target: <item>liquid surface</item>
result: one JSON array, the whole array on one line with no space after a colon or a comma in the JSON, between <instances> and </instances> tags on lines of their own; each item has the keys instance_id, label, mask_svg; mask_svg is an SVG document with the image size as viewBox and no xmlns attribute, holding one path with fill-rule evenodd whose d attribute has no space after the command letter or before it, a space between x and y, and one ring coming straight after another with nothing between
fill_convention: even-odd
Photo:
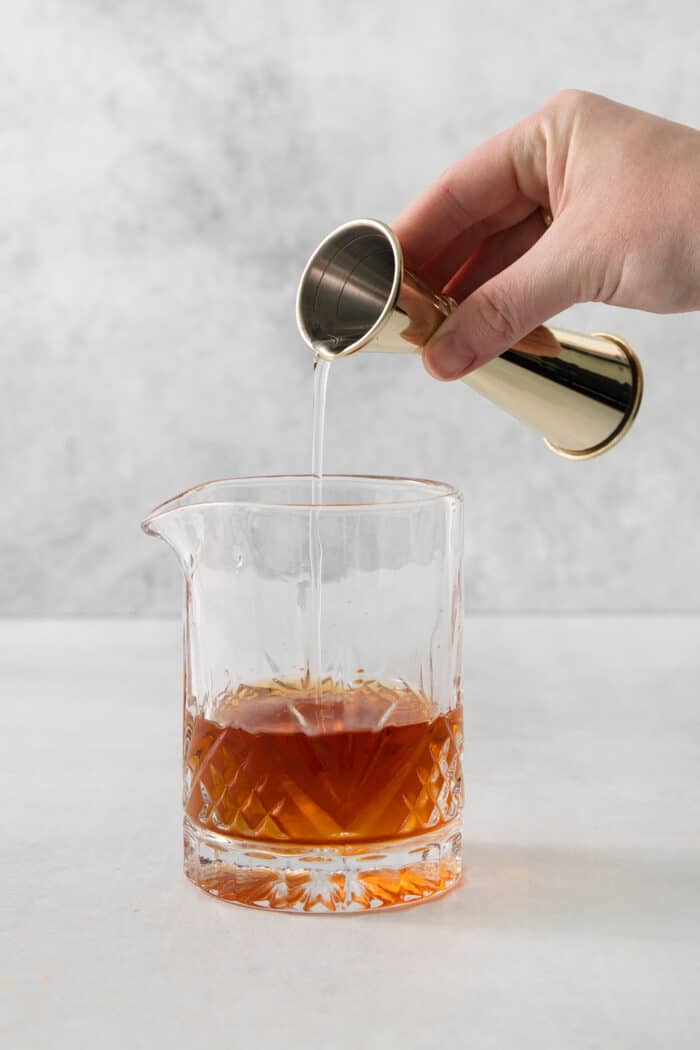
<instances>
[{"instance_id":1,"label":"liquid surface","mask_svg":"<svg viewBox=\"0 0 700 1050\"><path fill-rule=\"evenodd\" d=\"M217 834L268 842L309 844L370 842L418 835L447 823L460 813L462 793L461 762L462 726L460 709L440 714L428 699L408 689L399 689L371 682L345 688L306 681L242 687L234 694L222 697L209 718L198 716L186 726L185 751L186 813L194 823Z\"/></svg>"}]
</instances>

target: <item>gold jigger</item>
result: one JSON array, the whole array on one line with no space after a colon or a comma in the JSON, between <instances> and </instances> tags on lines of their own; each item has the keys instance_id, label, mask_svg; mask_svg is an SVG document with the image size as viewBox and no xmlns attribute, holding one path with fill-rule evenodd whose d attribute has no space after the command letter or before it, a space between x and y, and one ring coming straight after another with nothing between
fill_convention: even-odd
<instances>
[{"instance_id":1,"label":"gold jigger","mask_svg":"<svg viewBox=\"0 0 700 1050\"><path fill-rule=\"evenodd\" d=\"M464 378L465 382L494 403L542 434L551 449L562 456L579 459L595 457L615 445L629 429L639 409L643 387L643 372L635 352L622 338L604 333L585 335L541 326L514 347ZM404 266L402 248L390 227L376 220L358 220L341 225L321 243L304 270L297 295L297 325L307 345L320 357L330 361L362 350L385 352L413 352L423 346L455 307L455 301L431 291Z\"/></svg>"}]
</instances>

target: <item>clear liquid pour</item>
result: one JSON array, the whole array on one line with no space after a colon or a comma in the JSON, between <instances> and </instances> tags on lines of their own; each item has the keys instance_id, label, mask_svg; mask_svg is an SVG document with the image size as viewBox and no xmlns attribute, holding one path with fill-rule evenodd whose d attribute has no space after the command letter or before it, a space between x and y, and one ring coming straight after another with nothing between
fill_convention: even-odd
<instances>
[{"instance_id":1,"label":"clear liquid pour","mask_svg":"<svg viewBox=\"0 0 700 1050\"><path fill-rule=\"evenodd\" d=\"M315 684L317 698L320 698L322 678L322 570L323 554L320 533L320 512L312 510L310 517L309 540L310 587L310 615L311 633L308 670L311 682ZM320 505L323 501L323 460L327 388L330 363L318 357L314 361L313 407L312 418L311 495L312 505Z\"/></svg>"}]
</instances>

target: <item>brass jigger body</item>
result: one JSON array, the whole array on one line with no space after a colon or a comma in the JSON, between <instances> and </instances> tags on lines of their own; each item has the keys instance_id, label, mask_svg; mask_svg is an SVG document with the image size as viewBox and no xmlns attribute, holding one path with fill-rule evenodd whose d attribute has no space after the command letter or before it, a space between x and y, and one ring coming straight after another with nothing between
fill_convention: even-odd
<instances>
[{"instance_id":1,"label":"brass jigger body","mask_svg":"<svg viewBox=\"0 0 700 1050\"><path fill-rule=\"evenodd\" d=\"M616 444L629 429L637 413L643 390L643 372L633 349L619 337L603 333L584 335L542 326L515 346L464 378L464 382L497 405L541 433L552 450L569 458L589 458L600 454ZM297 299L297 325L307 345L320 357L330 361L361 350L384 352L414 352L424 345L455 307L454 301L431 291L405 267L400 243L390 227L375 220L358 220L339 227L324 240L309 261L300 281ZM557 356L543 356L542 350L547 347Z\"/></svg>"}]
</instances>

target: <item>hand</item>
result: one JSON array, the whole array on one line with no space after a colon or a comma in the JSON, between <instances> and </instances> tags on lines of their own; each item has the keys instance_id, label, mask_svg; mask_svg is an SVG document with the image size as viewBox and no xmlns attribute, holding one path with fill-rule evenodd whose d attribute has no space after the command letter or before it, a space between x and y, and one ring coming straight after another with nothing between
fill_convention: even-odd
<instances>
[{"instance_id":1,"label":"hand","mask_svg":"<svg viewBox=\"0 0 700 1050\"><path fill-rule=\"evenodd\" d=\"M403 212L394 225L410 268L435 290L441 290L461 303L423 350L426 368L439 379L457 379L497 356L550 317L577 302L597 301L661 313L700 310L700 132L582 91L563 91L554 96L541 110L488 141L456 163Z\"/></svg>"}]
</instances>

